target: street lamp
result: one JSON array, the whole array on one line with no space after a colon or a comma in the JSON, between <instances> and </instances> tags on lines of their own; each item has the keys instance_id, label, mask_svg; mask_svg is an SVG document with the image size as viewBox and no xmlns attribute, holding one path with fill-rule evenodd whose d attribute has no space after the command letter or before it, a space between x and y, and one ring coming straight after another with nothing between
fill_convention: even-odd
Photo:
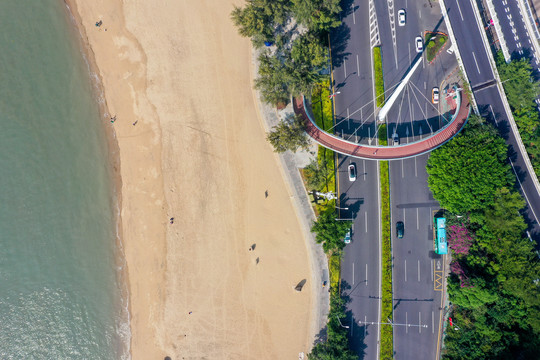
<instances>
[{"instance_id":1,"label":"street lamp","mask_svg":"<svg viewBox=\"0 0 540 360\"><path fill-rule=\"evenodd\" d=\"M335 208L343 210L349 210L349 208L347 207L341 207L335 206Z\"/></svg>"},{"instance_id":2,"label":"street lamp","mask_svg":"<svg viewBox=\"0 0 540 360\"><path fill-rule=\"evenodd\" d=\"M335 218L336 221L354 221L354 220L353 218L347 219Z\"/></svg>"},{"instance_id":3,"label":"street lamp","mask_svg":"<svg viewBox=\"0 0 540 360\"><path fill-rule=\"evenodd\" d=\"M336 91L338 92L335 92L329 95L330 100L331 99L337 95L338 94L340 94L340 91Z\"/></svg>"},{"instance_id":4,"label":"street lamp","mask_svg":"<svg viewBox=\"0 0 540 360\"><path fill-rule=\"evenodd\" d=\"M348 329L349 329L349 326L344 326L341 322L338 316L336 314L336 318L337 318L339 323L341 327Z\"/></svg>"}]
</instances>

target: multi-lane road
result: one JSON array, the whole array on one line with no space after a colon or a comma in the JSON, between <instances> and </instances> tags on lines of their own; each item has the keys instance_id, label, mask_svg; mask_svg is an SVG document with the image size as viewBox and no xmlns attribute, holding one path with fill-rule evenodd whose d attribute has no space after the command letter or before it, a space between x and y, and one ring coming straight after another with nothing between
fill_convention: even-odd
<instances>
[{"instance_id":1,"label":"multi-lane road","mask_svg":"<svg viewBox=\"0 0 540 360\"><path fill-rule=\"evenodd\" d=\"M354 1L342 16L343 26L331 35L336 124L336 133L349 140L366 144L375 143L377 127L370 50L375 41L382 48L384 80L387 98L419 56L414 49L414 38L428 31L448 32L439 5L426 0ZM433 253L433 211L439 208L427 185L426 165L429 154L418 157L390 162L394 313L394 353L396 359L423 358L435 358L439 352L442 286L437 280L444 260ZM353 219L352 242L346 246L342 266L342 291L348 301L346 306L348 314L347 324L353 348L362 359L378 359L380 325L364 325L365 322L386 322L380 316L380 205L377 162L338 155L339 218ZM472 1L445 0L447 12L476 101L482 114L490 119L500 130L511 149L510 161L518 179L518 185L528 204L526 211L533 237L538 235L538 219L540 200L508 122L501 95L494 83L494 77L486 47L481 37L482 25L477 25ZM424 61L386 117L388 139L397 132L401 143L418 140L443 126L438 107L431 104L431 89L439 85L457 65L454 55L443 51L431 65ZM398 221L405 222L405 235L401 240L396 237L394 224ZM356 181L350 181L347 174L347 165L355 163L358 174ZM406 9L407 22L405 26L398 26L397 15L399 9ZM520 39L528 35L516 31L515 46L525 47Z\"/></svg>"},{"instance_id":2,"label":"multi-lane road","mask_svg":"<svg viewBox=\"0 0 540 360\"><path fill-rule=\"evenodd\" d=\"M368 322L378 322L380 315L380 225L378 183L378 167L376 161L361 160L338 155L338 190L341 195L339 205L347 210L338 209L340 218L353 219L352 242L346 247L342 264L342 289L344 297L348 300L346 306L348 314L347 324L352 347L361 358L376 359L378 355L379 326L359 324L359 321ZM354 1L349 9L345 9L342 19L343 25L332 37L334 90L340 93L335 97L336 133L354 141L368 143L375 133L371 57L370 53L369 8L366 1ZM351 162L355 163L358 174L357 180L353 182L349 181L346 168Z\"/></svg>"},{"instance_id":3,"label":"multi-lane road","mask_svg":"<svg viewBox=\"0 0 540 360\"><path fill-rule=\"evenodd\" d=\"M414 50L414 38L423 34L424 30L445 31L440 10L429 7L428 1L395 0L392 8L382 2L373 2L376 13L371 12L368 2L354 1L342 16L343 26L332 36L333 74L335 96L336 133L352 141L363 143L375 143L376 126L371 57L371 34L378 31L383 57L384 79L388 97L415 60L421 56ZM434 261L431 230L432 218L431 211L439 208L427 186L426 156L390 162L392 222L405 221L405 237L398 242L393 232L394 280L394 323L412 326L394 326L395 357L405 359L419 355L423 358L435 358L439 328L441 292L434 289L433 273ZM380 317L380 203L378 187L378 167L376 161L360 160L339 155L338 164L340 203L340 218L353 218L352 243L346 247L342 265L342 288L347 302L349 332L353 349L364 359L378 359L380 325L366 325L362 323L382 321ZM403 143L417 140L440 127L438 108L431 103L431 88L439 85L449 71L458 64L453 57L445 52L443 57L432 64L423 63L399 101L388 115L389 136L396 131ZM353 182L348 180L347 166L355 162L359 177ZM397 23L397 11L402 8L407 10L407 24L401 27ZM426 117L432 119L431 125L425 121Z\"/></svg>"},{"instance_id":4,"label":"multi-lane road","mask_svg":"<svg viewBox=\"0 0 540 360\"><path fill-rule=\"evenodd\" d=\"M482 26L477 24L472 1L445 0L449 20L452 25L463 63L480 112L496 125L509 147L510 155L509 160L517 179L518 187L527 204L524 214L529 225L529 231L532 237L538 239L540 235L539 219L540 213L540 197L534 184L533 179L526 166L524 158L519 150L518 141L514 133L511 129L500 92L496 85L485 87L483 85L493 81L495 76L491 68L488 53L481 36Z\"/></svg>"}]
</instances>

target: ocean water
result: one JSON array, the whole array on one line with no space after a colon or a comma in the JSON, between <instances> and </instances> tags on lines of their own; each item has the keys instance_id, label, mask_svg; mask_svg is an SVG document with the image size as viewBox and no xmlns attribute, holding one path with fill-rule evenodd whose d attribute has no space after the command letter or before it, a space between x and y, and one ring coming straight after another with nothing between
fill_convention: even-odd
<instances>
[{"instance_id":1,"label":"ocean water","mask_svg":"<svg viewBox=\"0 0 540 360\"><path fill-rule=\"evenodd\" d=\"M0 134L0 359L120 359L126 355L127 332L122 296L115 224L116 209L104 126L111 126L100 115L91 77L77 41L77 36L62 0L12 0L0 2Z\"/></svg>"}]
</instances>

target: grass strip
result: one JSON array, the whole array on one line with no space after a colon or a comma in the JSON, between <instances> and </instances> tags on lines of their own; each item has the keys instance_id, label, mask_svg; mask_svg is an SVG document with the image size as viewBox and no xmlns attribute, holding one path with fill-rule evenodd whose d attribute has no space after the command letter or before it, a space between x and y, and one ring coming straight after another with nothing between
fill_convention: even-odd
<instances>
[{"instance_id":1,"label":"grass strip","mask_svg":"<svg viewBox=\"0 0 540 360\"><path fill-rule=\"evenodd\" d=\"M316 124L325 131L332 133L334 128L332 102L330 98L330 83L328 79L315 86L312 92L311 102ZM319 166L325 166L327 169L329 174L326 182L326 187L323 191L330 192L336 192L335 165L335 155L333 151L319 145L317 157Z\"/></svg>"},{"instance_id":2,"label":"grass strip","mask_svg":"<svg viewBox=\"0 0 540 360\"><path fill-rule=\"evenodd\" d=\"M393 305L392 286L392 269L391 246L391 222L390 209L389 186L389 165L388 161L380 161L381 214L382 232L382 257L381 261L382 265L382 301L381 322L387 322L387 320L392 320L392 309ZM393 330L391 325L381 325L380 359L393 359ZM379 133L386 134L386 131L382 132L382 125Z\"/></svg>"},{"instance_id":3,"label":"grass strip","mask_svg":"<svg viewBox=\"0 0 540 360\"><path fill-rule=\"evenodd\" d=\"M382 107L385 101L384 88L384 84L382 64L382 55L380 47L374 47L373 50L374 72L375 79L376 101L377 107Z\"/></svg>"},{"instance_id":4,"label":"grass strip","mask_svg":"<svg viewBox=\"0 0 540 360\"><path fill-rule=\"evenodd\" d=\"M425 38L426 54L427 61L430 62L434 60L440 50L448 40L448 36L440 33L427 33Z\"/></svg>"},{"instance_id":5,"label":"grass strip","mask_svg":"<svg viewBox=\"0 0 540 360\"><path fill-rule=\"evenodd\" d=\"M330 285L330 289L333 294L339 295L340 270L341 258L341 253L332 253L328 258L329 273Z\"/></svg>"}]
</instances>

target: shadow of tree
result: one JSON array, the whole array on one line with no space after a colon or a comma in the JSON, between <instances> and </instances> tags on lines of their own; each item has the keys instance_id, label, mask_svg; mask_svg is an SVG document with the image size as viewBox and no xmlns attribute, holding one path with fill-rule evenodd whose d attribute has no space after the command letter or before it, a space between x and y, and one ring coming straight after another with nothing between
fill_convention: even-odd
<instances>
[{"instance_id":1,"label":"shadow of tree","mask_svg":"<svg viewBox=\"0 0 540 360\"><path fill-rule=\"evenodd\" d=\"M353 314L352 309L349 308L351 301L350 293L352 292L350 284L345 281L341 282L342 297L345 302L345 312L347 320L345 326L349 326L348 336L350 348L358 355L359 359L364 359L366 355L365 351L367 347L365 340L367 336L371 334L368 330L368 325L357 323L361 319L356 319Z\"/></svg>"}]
</instances>

